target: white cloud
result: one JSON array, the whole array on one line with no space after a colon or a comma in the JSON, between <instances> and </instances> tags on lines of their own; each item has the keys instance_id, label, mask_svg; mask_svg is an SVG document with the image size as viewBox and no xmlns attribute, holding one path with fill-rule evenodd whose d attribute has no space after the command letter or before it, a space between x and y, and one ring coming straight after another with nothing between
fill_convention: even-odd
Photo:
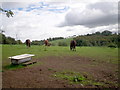
<instances>
[{"instance_id":1,"label":"white cloud","mask_svg":"<svg viewBox=\"0 0 120 90\"><path fill-rule=\"evenodd\" d=\"M18 11L20 10L12 10L16 13L15 14L13 18L8 18L4 16L3 15L3 19L4 23L3 21L4 28L6 31L6 35L11 36L13 36L15 39L17 34L17 37L23 41L25 41L25 39L29 38L33 40L37 39L38 40L44 39L47 38L56 36L60 36L61 35L57 33L62 31L60 30L57 31L59 32L56 32L58 28L54 26L57 24L64 19L63 18L63 17L65 13L57 13L53 11L52 12L47 10L45 10L43 9L42 11L38 9L32 10L26 12L25 8L24 10Z\"/></svg>"},{"instance_id":2,"label":"white cloud","mask_svg":"<svg viewBox=\"0 0 120 90\"><path fill-rule=\"evenodd\" d=\"M78 35L90 33L97 31L100 31L108 29L108 30L115 31L117 30L117 25L99 26L95 28L92 28L84 27L90 25L91 20L92 21L96 21L97 24L99 22L98 19L98 18L102 18L109 15L109 14L111 15L116 13L115 9L110 11L107 7L106 11L108 9L109 13L106 14L100 7L94 6L95 5L93 1L87 2L88 3L82 2L83 3L78 3L71 1L74 3L70 3L69 1L58 3L60 2L47 2L47 1L42 4L41 3L43 2L38 2L32 3L34 2L24 3L18 3L16 6L16 3L6 3L4 7L10 9L10 7L15 14L14 17L8 18L4 15L2 15L3 27L4 30L6 35L9 36L16 38L16 34L17 35L17 39L19 39L23 41L23 42L28 38L32 40L39 40L46 39L50 37L60 37L58 36L66 37L74 35ZM57 27L62 21L67 20L63 23L67 22L67 23L66 27ZM75 25L77 24L75 23L80 23L76 20L82 20L82 24L84 21L84 25L83 24L79 25L79 24ZM95 2L96 2L101 0L95 0ZM90 7L86 7L87 4ZM24 8L22 9L20 11L20 8ZM113 6L112 4L111 8ZM67 9L64 8L68 7L67 8ZM88 25L87 24L86 23L88 23ZM79 18L80 17L82 18Z\"/></svg>"},{"instance_id":3,"label":"white cloud","mask_svg":"<svg viewBox=\"0 0 120 90\"><path fill-rule=\"evenodd\" d=\"M118 9L117 4L118 3L110 2L101 2L97 3L91 4L87 6L85 6L87 7L82 10L79 8L72 9L65 17L65 18L64 22L59 25L60 27L65 26L81 25L82 25L92 28L90 27L105 26L111 24L116 24L117 22L118 16L117 18L118 13L116 12L118 12L117 7Z\"/></svg>"}]
</instances>

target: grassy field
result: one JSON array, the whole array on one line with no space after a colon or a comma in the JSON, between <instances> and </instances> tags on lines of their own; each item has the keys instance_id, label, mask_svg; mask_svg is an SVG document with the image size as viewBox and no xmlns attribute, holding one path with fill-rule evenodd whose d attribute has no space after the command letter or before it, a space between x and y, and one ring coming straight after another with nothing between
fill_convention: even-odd
<instances>
[{"instance_id":1,"label":"grassy field","mask_svg":"<svg viewBox=\"0 0 120 90\"><path fill-rule=\"evenodd\" d=\"M2 48L2 61L3 71L2 69L3 75L3 87L10 87L19 88L34 87L32 84L36 85L34 86L40 88L46 87L44 88L47 88L50 84L50 87L54 87L55 89L55 86L59 87L63 87L65 86L74 88L77 87L118 87L118 82L117 84L118 76L118 66L117 68L118 62L118 48L98 47L76 47L77 51L70 51L69 47L67 45L66 47L60 46L51 46L46 48L46 50L45 51L45 46L32 46L28 48L24 45L3 45ZM26 67L21 65L13 65L9 64L11 63L8 57L16 55L25 54L25 53L30 54L35 54L35 57L32 58L38 62L36 64L30 65ZM42 83L41 80L45 80ZM29 85L27 85L23 84L25 83ZM20 83L18 82L20 79ZM74 86L69 86L72 85Z\"/></svg>"},{"instance_id":2,"label":"grassy field","mask_svg":"<svg viewBox=\"0 0 120 90\"><path fill-rule=\"evenodd\" d=\"M62 56L60 57L65 56L74 56L74 55L86 57L101 61L103 61L116 64L118 63L118 48L114 48L102 47L77 47L77 51L75 52L76 51L71 51L70 52L69 47L55 46L48 47L46 51L45 52L45 47L43 46L33 46L30 48L26 48L26 46L24 45L3 45L2 48L2 58L3 66L6 65L10 64L10 59L9 61L8 57L16 55L28 53L29 54L35 54L35 58L34 56L35 59L44 57L45 56Z\"/></svg>"}]
</instances>

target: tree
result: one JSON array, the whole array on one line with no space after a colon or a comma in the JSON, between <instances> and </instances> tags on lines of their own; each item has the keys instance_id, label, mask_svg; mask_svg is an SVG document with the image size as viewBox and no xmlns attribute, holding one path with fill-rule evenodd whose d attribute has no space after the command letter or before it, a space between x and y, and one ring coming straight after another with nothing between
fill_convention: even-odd
<instances>
[{"instance_id":1,"label":"tree","mask_svg":"<svg viewBox=\"0 0 120 90\"><path fill-rule=\"evenodd\" d=\"M120 36L116 34L112 34L112 32L106 30L106 31L101 32L103 33L98 32L92 33L94 34L89 34L82 36L83 35L75 37L76 43L77 41L77 46L107 46L111 43L112 44L118 45L119 46L120 45L119 41L120 43L120 38L117 36Z\"/></svg>"},{"instance_id":2,"label":"tree","mask_svg":"<svg viewBox=\"0 0 120 90\"><path fill-rule=\"evenodd\" d=\"M2 44L6 43L6 38L4 34L0 33L0 44Z\"/></svg>"},{"instance_id":3,"label":"tree","mask_svg":"<svg viewBox=\"0 0 120 90\"><path fill-rule=\"evenodd\" d=\"M10 37L6 37L5 35L0 33L0 44L17 44L17 42L14 38ZM23 43L21 41L18 42Z\"/></svg>"},{"instance_id":4,"label":"tree","mask_svg":"<svg viewBox=\"0 0 120 90\"><path fill-rule=\"evenodd\" d=\"M8 37L6 39L6 43L4 44L17 44L17 43L14 38Z\"/></svg>"},{"instance_id":5,"label":"tree","mask_svg":"<svg viewBox=\"0 0 120 90\"><path fill-rule=\"evenodd\" d=\"M102 32L102 36L103 35L107 36L112 35L112 32L107 30L106 30Z\"/></svg>"},{"instance_id":6,"label":"tree","mask_svg":"<svg viewBox=\"0 0 120 90\"><path fill-rule=\"evenodd\" d=\"M99 32L94 33L97 35L98 35L102 34Z\"/></svg>"},{"instance_id":7,"label":"tree","mask_svg":"<svg viewBox=\"0 0 120 90\"><path fill-rule=\"evenodd\" d=\"M9 18L10 16L13 17L14 13L10 10L5 10L1 8L0 7L0 11L5 12L7 17Z\"/></svg>"},{"instance_id":8,"label":"tree","mask_svg":"<svg viewBox=\"0 0 120 90\"><path fill-rule=\"evenodd\" d=\"M22 44L22 41L21 40L17 40L16 43L18 44Z\"/></svg>"}]
</instances>

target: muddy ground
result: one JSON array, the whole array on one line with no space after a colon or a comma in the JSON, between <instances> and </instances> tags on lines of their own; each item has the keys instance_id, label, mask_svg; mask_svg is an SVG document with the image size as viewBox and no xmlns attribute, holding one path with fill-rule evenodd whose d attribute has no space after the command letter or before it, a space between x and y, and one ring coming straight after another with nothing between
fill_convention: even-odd
<instances>
[{"instance_id":1,"label":"muddy ground","mask_svg":"<svg viewBox=\"0 0 120 90\"><path fill-rule=\"evenodd\" d=\"M34 59L33 61L37 61L37 63L32 66L27 66L23 68L14 70L7 70L3 72L3 88L98 88L103 87L112 88L117 87L118 82L118 65L116 64L108 63L101 61L103 62L101 62L97 60L84 57L76 56L66 56L62 57L48 56L50 57L46 57L38 59ZM68 80L66 80L56 77L52 76L57 72L62 72L64 71L78 72L81 74L86 78L94 80L94 81L103 83L104 85L83 85L79 83L79 84L70 83Z\"/></svg>"}]
</instances>

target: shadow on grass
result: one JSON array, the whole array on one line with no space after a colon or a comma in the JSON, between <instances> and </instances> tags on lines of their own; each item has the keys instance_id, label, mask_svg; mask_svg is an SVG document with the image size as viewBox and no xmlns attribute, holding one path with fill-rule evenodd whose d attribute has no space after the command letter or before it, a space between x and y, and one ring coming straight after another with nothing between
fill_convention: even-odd
<instances>
[{"instance_id":1,"label":"shadow on grass","mask_svg":"<svg viewBox=\"0 0 120 90\"><path fill-rule=\"evenodd\" d=\"M8 70L12 70L19 69L24 67L26 67L21 64L17 65L9 64L11 65L7 65L3 67L4 69Z\"/></svg>"},{"instance_id":2,"label":"shadow on grass","mask_svg":"<svg viewBox=\"0 0 120 90\"><path fill-rule=\"evenodd\" d=\"M3 69L8 70L14 70L26 67L30 66L29 67L40 65L44 64L41 62L37 62L39 63L36 63L28 65L24 65L24 63L22 64L16 65L12 64L4 66ZM1 72L2 72L2 71L1 70Z\"/></svg>"}]
</instances>

